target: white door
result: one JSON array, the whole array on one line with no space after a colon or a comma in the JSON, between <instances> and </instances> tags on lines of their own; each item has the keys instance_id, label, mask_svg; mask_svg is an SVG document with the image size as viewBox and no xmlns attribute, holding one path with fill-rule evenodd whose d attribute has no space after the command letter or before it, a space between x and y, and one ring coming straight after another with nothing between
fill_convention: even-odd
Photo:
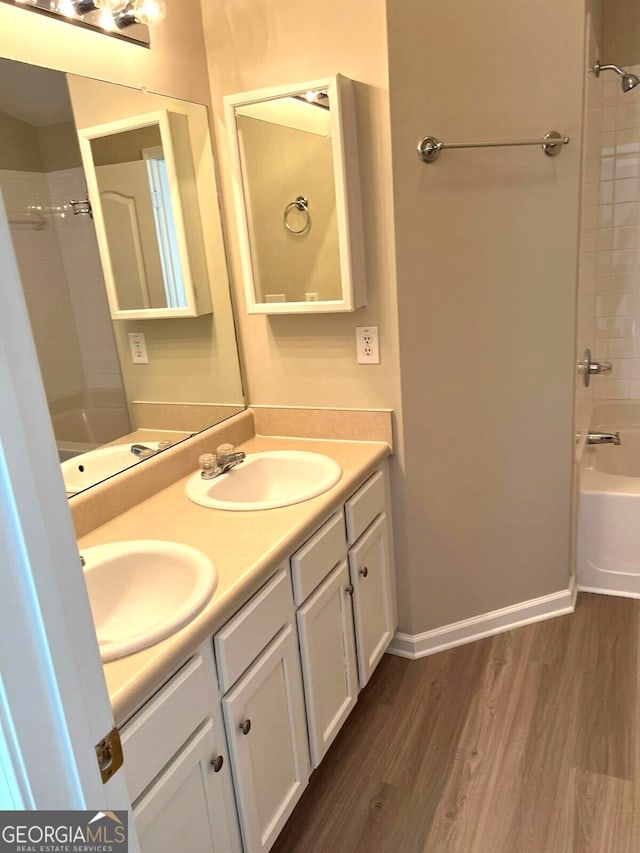
<instances>
[{"instance_id":1,"label":"white door","mask_svg":"<svg viewBox=\"0 0 640 853\"><path fill-rule=\"evenodd\" d=\"M0 599L0 800L2 809L125 809L130 807L122 772L117 773L103 786L94 747L113 727L113 720L59 463L4 207L0 195L0 276L3 304L0 313L0 541L2 593ZM138 850L134 840L129 850Z\"/></svg>"},{"instance_id":2,"label":"white door","mask_svg":"<svg viewBox=\"0 0 640 853\"><path fill-rule=\"evenodd\" d=\"M246 853L256 853L270 849L307 785L309 776L309 759L303 695L296 633L292 625L287 625L222 701L241 828Z\"/></svg>"},{"instance_id":3,"label":"white door","mask_svg":"<svg viewBox=\"0 0 640 853\"><path fill-rule=\"evenodd\" d=\"M360 686L365 686L393 637L394 626L392 579L389 555L387 521L385 514L381 514L372 524L349 552L351 582L354 588L354 608L357 652Z\"/></svg>"},{"instance_id":4,"label":"white door","mask_svg":"<svg viewBox=\"0 0 640 853\"><path fill-rule=\"evenodd\" d=\"M162 308L167 306L162 262L158 246L153 200L146 163L141 160L136 162L97 166L95 170L100 192L100 200L109 247L100 246L102 258L107 251L111 265L119 310L141 309L146 307Z\"/></svg>"},{"instance_id":5,"label":"white door","mask_svg":"<svg viewBox=\"0 0 640 853\"><path fill-rule=\"evenodd\" d=\"M233 853L240 850L239 839L233 831L234 814L225 814L226 791L223 785L224 762L219 735L215 730L214 722L209 718L171 762L152 786L133 806L141 853L177 853L183 851L190 853Z\"/></svg>"},{"instance_id":6,"label":"white door","mask_svg":"<svg viewBox=\"0 0 640 853\"><path fill-rule=\"evenodd\" d=\"M338 566L299 610L297 615L312 765L317 767L356 703L359 689L356 658L351 588L348 567L346 561Z\"/></svg>"}]
</instances>

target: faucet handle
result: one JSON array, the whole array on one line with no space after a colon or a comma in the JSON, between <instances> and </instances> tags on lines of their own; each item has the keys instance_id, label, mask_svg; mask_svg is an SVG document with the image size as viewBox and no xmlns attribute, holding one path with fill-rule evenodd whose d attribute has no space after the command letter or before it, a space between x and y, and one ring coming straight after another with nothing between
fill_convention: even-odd
<instances>
[{"instance_id":1,"label":"faucet handle","mask_svg":"<svg viewBox=\"0 0 640 853\"><path fill-rule=\"evenodd\" d=\"M172 446L173 442L169 440L164 440L159 442L158 446L158 450L161 451L167 449Z\"/></svg>"},{"instance_id":2,"label":"faucet handle","mask_svg":"<svg viewBox=\"0 0 640 853\"><path fill-rule=\"evenodd\" d=\"M223 443L218 446L216 450L216 456L218 457L223 456L227 456L235 452L235 447L230 443Z\"/></svg>"},{"instance_id":3,"label":"faucet handle","mask_svg":"<svg viewBox=\"0 0 640 853\"><path fill-rule=\"evenodd\" d=\"M206 453L199 456L198 461L201 471L201 476L206 479L211 477L217 466L217 458L215 454L211 453Z\"/></svg>"}]
</instances>

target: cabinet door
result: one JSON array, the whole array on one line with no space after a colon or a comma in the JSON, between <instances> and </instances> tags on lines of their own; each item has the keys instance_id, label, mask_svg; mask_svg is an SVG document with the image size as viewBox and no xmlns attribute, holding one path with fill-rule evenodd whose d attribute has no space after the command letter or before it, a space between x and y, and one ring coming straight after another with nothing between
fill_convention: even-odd
<instances>
[{"instance_id":1,"label":"cabinet door","mask_svg":"<svg viewBox=\"0 0 640 853\"><path fill-rule=\"evenodd\" d=\"M297 615L312 764L316 769L356 702L359 689L356 660L354 629L349 573L347 563L343 561L299 610Z\"/></svg>"},{"instance_id":2,"label":"cabinet door","mask_svg":"<svg viewBox=\"0 0 640 853\"><path fill-rule=\"evenodd\" d=\"M233 804L229 767L223 756L224 734L217 735L213 721L208 719L145 793L135 802L133 810L141 853L175 853L182 850L191 853L235 853L241 849L235 811Z\"/></svg>"},{"instance_id":3,"label":"cabinet door","mask_svg":"<svg viewBox=\"0 0 640 853\"><path fill-rule=\"evenodd\" d=\"M231 691L222 700L232 765L232 770L244 847L247 853L269 850L307 785L309 776L309 761L304 702L297 639L294 627L290 624L283 629Z\"/></svg>"},{"instance_id":4,"label":"cabinet door","mask_svg":"<svg viewBox=\"0 0 640 853\"><path fill-rule=\"evenodd\" d=\"M388 545L387 520L384 512L373 523L349 552L351 582L354 588L354 608L357 653L360 687L365 686L392 638L394 629L392 579Z\"/></svg>"}]
</instances>

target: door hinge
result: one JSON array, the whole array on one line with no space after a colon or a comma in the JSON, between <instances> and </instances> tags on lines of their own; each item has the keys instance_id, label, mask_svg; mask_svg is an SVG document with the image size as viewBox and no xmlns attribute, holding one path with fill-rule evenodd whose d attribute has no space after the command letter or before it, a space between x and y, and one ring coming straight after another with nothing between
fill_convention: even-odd
<instances>
[{"instance_id":1,"label":"door hinge","mask_svg":"<svg viewBox=\"0 0 640 853\"><path fill-rule=\"evenodd\" d=\"M123 755L121 742L118 730L116 726L112 731L95 746L98 764L101 775L102 782L105 783L119 770L123 763Z\"/></svg>"}]
</instances>

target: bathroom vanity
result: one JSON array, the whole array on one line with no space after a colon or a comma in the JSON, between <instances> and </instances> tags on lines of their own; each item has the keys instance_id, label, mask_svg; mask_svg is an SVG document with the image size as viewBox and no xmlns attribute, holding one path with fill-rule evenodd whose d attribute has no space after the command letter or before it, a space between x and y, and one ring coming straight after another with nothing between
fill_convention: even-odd
<instances>
[{"instance_id":1,"label":"bathroom vanity","mask_svg":"<svg viewBox=\"0 0 640 853\"><path fill-rule=\"evenodd\" d=\"M191 850L212 851L269 851L352 708L391 640L396 626L395 581L391 545L386 444L254 437L240 446L246 453L290 449L326 453L343 467L338 484L318 497L291 506L256 512L219 511L195 505L185 497L185 477L83 537L81 547L145 535L195 545L213 559L220 581L211 602L189 625L156 646L105 665L105 673L123 745L125 774L143 853L174 853L188 837Z\"/></svg>"}]
</instances>

